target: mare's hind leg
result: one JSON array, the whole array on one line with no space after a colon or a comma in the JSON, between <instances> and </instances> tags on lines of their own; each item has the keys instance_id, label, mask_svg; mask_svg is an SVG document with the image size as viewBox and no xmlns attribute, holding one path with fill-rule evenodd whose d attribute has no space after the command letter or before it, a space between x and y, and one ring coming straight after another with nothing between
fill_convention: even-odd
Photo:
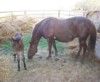
<instances>
[{"instance_id":1,"label":"mare's hind leg","mask_svg":"<svg viewBox=\"0 0 100 82\"><path fill-rule=\"evenodd\" d=\"M51 58L51 54L52 42L53 39L49 38L48 40L48 44L49 54L47 58L47 59Z\"/></svg>"},{"instance_id":2,"label":"mare's hind leg","mask_svg":"<svg viewBox=\"0 0 100 82\"><path fill-rule=\"evenodd\" d=\"M87 44L86 41L83 41L82 44L83 48L83 52L81 60L82 64L84 61L84 60L87 48Z\"/></svg>"},{"instance_id":3,"label":"mare's hind leg","mask_svg":"<svg viewBox=\"0 0 100 82\"><path fill-rule=\"evenodd\" d=\"M80 57L80 53L82 49L82 44L80 38L79 40L79 50L76 56L76 59L79 55Z\"/></svg>"},{"instance_id":4,"label":"mare's hind leg","mask_svg":"<svg viewBox=\"0 0 100 82\"><path fill-rule=\"evenodd\" d=\"M58 49L57 51L55 40L53 40L53 46L55 50L55 55L58 55Z\"/></svg>"}]
</instances>

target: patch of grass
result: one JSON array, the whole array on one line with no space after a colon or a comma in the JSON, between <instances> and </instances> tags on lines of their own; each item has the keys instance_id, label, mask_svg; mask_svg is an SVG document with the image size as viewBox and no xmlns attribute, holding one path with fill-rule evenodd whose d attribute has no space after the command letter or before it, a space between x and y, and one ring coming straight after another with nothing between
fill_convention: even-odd
<instances>
[{"instance_id":1,"label":"patch of grass","mask_svg":"<svg viewBox=\"0 0 100 82\"><path fill-rule=\"evenodd\" d=\"M29 46L29 42L31 38L31 34L33 33L30 33L23 36L24 47L26 51L27 50ZM46 39L42 38L41 38L39 42L38 47L43 49L44 47L44 49L47 48L48 48L48 44ZM12 43L13 42L10 41L6 42L3 46L3 47L7 53L11 52L12 50ZM58 50L61 51L65 50L64 49L64 47L65 43L60 42L56 41L56 45Z\"/></svg>"},{"instance_id":2,"label":"patch of grass","mask_svg":"<svg viewBox=\"0 0 100 82\"><path fill-rule=\"evenodd\" d=\"M7 41L2 47L7 53L10 53L12 50L12 42L11 41Z\"/></svg>"},{"instance_id":3,"label":"patch of grass","mask_svg":"<svg viewBox=\"0 0 100 82\"><path fill-rule=\"evenodd\" d=\"M28 34L27 34L23 37L24 47L26 49L28 49L29 44L31 37L31 33L30 33Z\"/></svg>"},{"instance_id":4,"label":"patch of grass","mask_svg":"<svg viewBox=\"0 0 100 82\"><path fill-rule=\"evenodd\" d=\"M12 41L7 41L6 43L2 45L2 48L6 51L4 52L10 53L12 50ZM27 34L23 37L23 39L25 49L28 49L29 43L31 37L31 33Z\"/></svg>"},{"instance_id":5,"label":"patch of grass","mask_svg":"<svg viewBox=\"0 0 100 82\"><path fill-rule=\"evenodd\" d=\"M39 47L41 48L45 48L43 49L48 48L48 44L46 39L42 38L41 39L39 43ZM64 49L64 45L66 44L58 41L56 41L56 46L58 50L63 51Z\"/></svg>"}]
</instances>

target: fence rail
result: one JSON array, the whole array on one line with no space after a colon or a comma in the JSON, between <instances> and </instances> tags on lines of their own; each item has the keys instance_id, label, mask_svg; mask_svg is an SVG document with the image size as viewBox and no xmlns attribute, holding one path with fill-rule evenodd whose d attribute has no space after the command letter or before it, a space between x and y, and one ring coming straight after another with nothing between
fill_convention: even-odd
<instances>
[{"instance_id":1,"label":"fence rail","mask_svg":"<svg viewBox=\"0 0 100 82\"><path fill-rule=\"evenodd\" d=\"M76 10L72 11L64 10L23 10L19 11L6 11L0 12L0 18L5 18L10 16L14 16L13 15L20 17L18 16L33 16L35 18L40 18L53 17L58 17L65 18L75 16L83 16L84 14L84 12L81 12Z\"/></svg>"}]
</instances>

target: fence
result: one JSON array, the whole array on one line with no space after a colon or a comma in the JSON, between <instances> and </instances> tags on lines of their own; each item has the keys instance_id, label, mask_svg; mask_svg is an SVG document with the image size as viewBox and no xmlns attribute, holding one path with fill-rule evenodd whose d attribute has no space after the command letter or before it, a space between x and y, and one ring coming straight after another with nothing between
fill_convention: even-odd
<instances>
[{"instance_id":1,"label":"fence","mask_svg":"<svg viewBox=\"0 0 100 82\"><path fill-rule=\"evenodd\" d=\"M48 17L55 17L66 18L74 16L83 16L84 12L81 12L76 10L72 11L64 10L23 10L19 11L10 11L0 12L0 18L5 18L10 16L11 17L15 16L14 15L18 17L25 16L31 16L37 19L41 19L42 17L42 19Z\"/></svg>"}]
</instances>

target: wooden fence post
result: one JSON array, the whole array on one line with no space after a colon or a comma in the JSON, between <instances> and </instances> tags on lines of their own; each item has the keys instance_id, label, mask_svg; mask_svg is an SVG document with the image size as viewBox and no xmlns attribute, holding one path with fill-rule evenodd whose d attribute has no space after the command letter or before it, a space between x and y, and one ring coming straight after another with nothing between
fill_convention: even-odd
<instances>
[{"instance_id":1,"label":"wooden fence post","mask_svg":"<svg viewBox=\"0 0 100 82\"><path fill-rule=\"evenodd\" d=\"M71 16L70 13L72 11L69 11L69 18Z\"/></svg>"},{"instance_id":2,"label":"wooden fence post","mask_svg":"<svg viewBox=\"0 0 100 82\"><path fill-rule=\"evenodd\" d=\"M27 11L25 9L24 14L25 17L27 15Z\"/></svg>"},{"instance_id":3,"label":"wooden fence post","mask_svg":"<svg viewBox=\"0 0 100 82\"><path fill-rule=\"evenodd\" d=\"M62 11L58 10L58 17L60 17L61 12Z\"/></svg>"},{"instance_id":4,"label":"wooden fence post","mask_svg":"<svg viewBox=\"0 0 100 82\"><path fill-rule=\"evenodd\" d=\"M13 12L11 10L11 18L13 22Z\"/></svg>"}]
</instances>

